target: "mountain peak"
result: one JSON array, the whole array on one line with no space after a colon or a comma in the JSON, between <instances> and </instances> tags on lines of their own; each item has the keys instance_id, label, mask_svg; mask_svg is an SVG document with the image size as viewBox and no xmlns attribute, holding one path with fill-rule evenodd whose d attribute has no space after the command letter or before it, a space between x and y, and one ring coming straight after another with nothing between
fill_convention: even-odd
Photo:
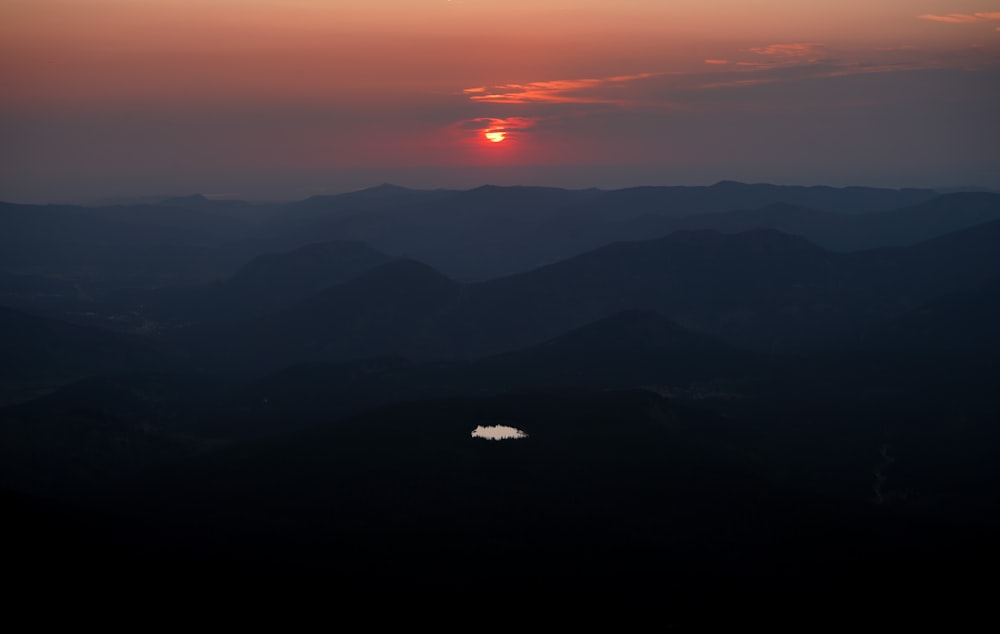
<instances>
[{"instance_id":1,"label":"mountain peak","mask_svg":"<svg viewBox=\"0 0 1000 634\"><path fill-rule=\"evenodd\" d=\"M390 193L405 192L411 190L408 188L390 183L383 183L361 191Z\"/></svg>"},{"instance_id":2,"label":"mountain peak","mask_svg":"<svg viewBox=\"0 0 1000 634\"><path fill-rule=\"evenodd\" d=\"M416 260L403 258L391 261L373 268L359 277L356 281L363 283L405 282L410 283L433 282L453 284L458 284L432 267Z\"/></svg>"},{"instance_id":3,"label":"mountain peak","mask_svg":"<svg viewBox=\"0 0 1000 634\"><path fill-rule=\"evenodd\" d=\"M177 205L200 204L209 202L208 198L202 194L198 193L189 195L170 197L161 201L161 204L166 205Z\"/></svg>"}]
</instances>

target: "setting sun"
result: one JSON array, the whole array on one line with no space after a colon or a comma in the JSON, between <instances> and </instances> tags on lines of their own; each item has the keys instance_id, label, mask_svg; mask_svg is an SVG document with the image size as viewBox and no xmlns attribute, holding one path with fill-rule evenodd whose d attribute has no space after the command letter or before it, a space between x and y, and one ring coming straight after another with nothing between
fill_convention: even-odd
<instances>
[{"instance_id":1,"label":"setting sun","mask_svg":"<svg viewBox=\"0 0 1000 634\"><path fill-rule=\"evenodd\" d=\"M497 145L505 143L512 143L516 135L521 135L535 126L539 117L511 117L503 118L483 117L475 119L468 120L462 124L473 129L490 145Z\"/></svg>"}]
</instances>

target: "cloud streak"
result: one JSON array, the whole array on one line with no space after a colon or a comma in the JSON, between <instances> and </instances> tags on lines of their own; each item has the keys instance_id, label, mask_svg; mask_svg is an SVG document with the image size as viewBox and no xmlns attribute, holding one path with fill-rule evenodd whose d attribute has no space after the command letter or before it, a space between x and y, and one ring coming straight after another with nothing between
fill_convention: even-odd
<instances>
[{"instance_id":1,"label":"cloud streak","mask_svg":"<svg viewBox=\"0 0 1000 634\"><path fill-rule=\"evenodd\" d=\"M817 57L823 47L819 44L798 42L798 43L771 44L767 46L751 48L752 52L762 55L775 57L788 58Z\"/></svg>"},{"instance_id":2,"label":"cloud streak","mask_svg":"<svg viewBox=\"0 0 1000 634\"><path fill-rule=\"evenodd\" d=\"M593 134L576 131L623 130L621 136L606 135L608 144L616 142L641 147L644 136L629 142L641 122L667 129L681 121L738 112L751 116L778 116L774 113L803 113L816 110L827 116L835 109L865 109L866 113L898 106L902 92L924 80L936 81L945 76L958 83L972 71L1000 71L1000 58L983 54L983 47L963 47L947 51L910 44L868 49L842 48L819 42L764 42L756 46L718 51L701 59L701 64L686 71L665 71L579 79L558 79L467 88L458 92L465 109L456 130L495 142L518 139L536 141L535 149L555 139L576 138L583 145ZM871 81L864 76L881 75L885 80ZM899 91L881 89L885 85L900 87ZM574 156L586 153L581 149Z\"/></svg>"},{"instance_id":3,"label":"cloud streak","mask_svg":"<svg viewBox=\"0 0 1000 634\"><path fill-rule=\"evenodd\" d=\"M1000 20L1000 10L993 12L960 13L940 14L924 14L917 16L920 19L951 24L965 24L980 23L990 21Z\"/></svg>"},{"instance_id":4,"label":"cloud streak","mask_svg":"<svg viewBox=\"0 0 1000 634\"><path fill-rule=\"evenodd\" d=\"M571 79L533 82L524 84L508 84L490 87L476 87L463 90L470 100L477 103L508 104L623 104L625 100L608 94L605 89L610 86L619 86L637 80L655 76L652 72L599 78Z\"/></svg>"}]
</instances>

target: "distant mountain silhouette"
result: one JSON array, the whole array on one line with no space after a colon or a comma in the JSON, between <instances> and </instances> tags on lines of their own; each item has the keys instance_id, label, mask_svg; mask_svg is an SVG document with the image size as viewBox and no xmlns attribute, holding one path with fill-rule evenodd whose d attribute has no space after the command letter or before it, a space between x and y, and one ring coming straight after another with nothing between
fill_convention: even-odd
<instances>
[{"instance_id":1,"label":"distant mountain silhouette","mask_svg":"<svg viewBox=\"0 0 1000 634\"><path fill-rule=\"evenodd\" d=\"M679 231L657 240L618 243L526 273L475 284L458 284L423 264L404 260L378 267L359 278L261 318L218 332L195 328L190 335L193 347L215 350L216 363L230 356L241 364L256 356L266 369L275 370L278 363L327 362L396 355L423 360L485 357L530 347L624 311L653 311L691 332L768 354L789 352L820 344L823 339L905 312L939 295L972 287L1000 273L999 220L909 247L879 249L848 254L829 252L803 239L765 228L730 235L711 231Z\"/></svg>"},{"instance_id":2,"label":"distant mountain silhouette","mask_svg":"<svg viewBox=\"0 0 1000 634\"><path fill-rule=\"evenodd\" d=\"M217 330L210 327L183 334L183 341L197 349L209 350L214 362L227 367L262 368L275 369L282 366L300 362L346 360L387 355L404 354L423 340L426 330L446 305L453 301L459 292L460 285L423 264L410 260L398 260L375 267L358 277L259 318Z\"/></svg>"},{"instance_id":3,"label":"distant mountain silhouette","mask_svg":"<svg viewBox=\"0 0 1000 634\"><path fill-rule=\"evenodd\" d=\"M867 342L871 345L902 349L909 348L927 351L965 351L986 358L992 357L990 351L1000 350L1000 278L994 278L982 286L973 290L946 295L931 301L883 324L874 325L866 329L862 341Z\"/></svg>"},{"instance_id":4,"label":"distant mountain silhouette","mask_svg":"<svg viewBox=\"0 0 1000 634\"><path fill-rule=\"evenodd\" d=\"M91 295L127 288L202 283L231 275L238 266L263 253L289 251L314 242L361 241L384 253L423 261L458 281L473 282L524 271L570 257L617 240L652 239L682 226L658 227L667 219L784 204L837 213L865 214L916 205L934 198L935 191L864 188L799 187L725 182L710 186L682 187L640 187L617 190L485 186L468 190L418 190L389 185L288 203L252 204L237 200L215 200L199 194L162 199L154 203L98 206L0 205L0 273L23 275L28 271L48 270L48 276L74 280L77 288ZM854 232L837 244L811 232L800 234L830 248L875 246L928 237L931 229L859 244ZM0 290L8 294L8 303L30 306L16 284ZM692 223L685 228L713 228L708 224ZM780 230L798 233L793 226L775 225ZM44 311L53 303L47 299L39 308ZM940 231L956 227L945 222Z\"/></svg>"},{"instance_id":5,"label":"distant mountain silhouette","mask_svg":"<svg viewBox=\"0 0 1000 634\"><path fill-rule=\"evenodd\" d=\"M335 196L316 197L289 206L288 213L274 216L273 221L259 228L250 242L259 250L285 250L307 241L345 239L362 241L386 253L399 254L422 261L460 281L477 281L526 270L565 258L621 238L652 238L660 235L624 236L616 226L650 213L674 217L759 207L779 203L795 204L840 213L862 213L892 209L925 201L936 195L932 190L898 190L867 188L794 187L723 182L712 186L674 187L643 187L615 190L483 186L469 190L410 190L389 185Z\"/></svg>"},{"instance_id":6,"label":"distant mountain silhouette","mask_svg":"<svg viewBox=\"0 0 1000 634\"><path fill-rule=\"evenodd\" d=\"M685 328L767 349L805 327L815 328L816 318L837 319L840 315L813 315L815 304L825 300L833 305L839 292L834 271L845 264L841 258L803 240L774 231L760 230L729 236L715 232L679 232L659 240L614 244L534 271L469 286L462 295L460 302L437 323L438 347L461 356L482 356L529 346L624 310L640 309L658 312Z\"/></svg>"},{"instance_id":7,"label":"distant mountain silhouette","mask_svg":"<svg viewBox=\"0 0 1000 634\"><path fill-rule=\"evenodd\" d=\"M707 229L730 233L762 228L770 228L805 238L823 247L840 251L850 251L889 246L909 245L1000 218L1000 194L984 193L956 193L938 197L914 206L862 214L844 214L777 203L756 209L742 209L674 218L662 215L648 215L637 218L622 227L625 236L634 239L666 235L673 231Z\"/></svg>"},{"instance_id":8,"label":"distant mountain silhouette","mask_svg":"<svg viewBox=\"0 0 1000 634\"><path fill-rule=\"evenodd\" d=\"M101 373L169 368L173 360L144 338L79 326L0 307L0 379L5 381L58 380L75 379Z\"/></svg>"},{"instance_id":9,"label":"distant mountain silhouette","mask_svg":"<svg viewBox=\"0 0 1000 634\"><path fill-rule=\"evenodd\" d=\"M144 287L205 281L218 277L220 266L210 251L244 231L245 223L232 218L203 212L155 206L94 208L67 206L19 205L0 202L0 271L20 277L49 278L71 281L75 293L93 296L119 289L140 286Z\"/></svg>"},{"instance_id":10,"label":"distant mountain silhouette","mask_svg":"<svg viewBox=\"0 0 1000 634\"><path fill-rule=\"evenodd\" d=\"M294 220L312 217L326 217L381 210L430 201L445 199L455 195L457 191L444 189L428 190L407 188L387 183L356 191L331 195L319 195L288 204Z\"/></svg>"},{"instance_id":11,"label":"distant mountain silhouette","mask_svg":"<svg viewBox=\"0 0 1000 634\"><path fill-rule=\"evenodd\" d=\"M0 489L16 490L59 499L76 500L102 488L117 478L191 456L211 448L214 440L204 434L186 435L214 399L220 398L226 383L202 376L168 373L117 372L88 378L64 386L49 394L28 402L0 409Z\"/></svg>"},{"instance_id":12,"label":"distant mountain silhouette","mask_svg":"<svg viewBox=\"0 0 1000 634\"><path fill-rule=\"evenodd\" d=\"M985 284L973 289L941 296L892 318L867 325L838 339L837 346L830 354L846 376L852 376L853 392L866 393L870 390L886 390L888 386L901 393L910 393L912 406L926 408L931 401L944 410L940 416L945 419L959 412L968 419L967 423L984 416L988 419L994 415L996 407L992 388L1000 372L1000 278L994 278ZM1000 434L995 434L996 440L1000 444Z\"/></svg>"},{"instance_id":13,"label":"distant mountain silhouette","mask_svg":"<svg viewBox=\"0 0 1000 634\"><path fill-rule=\"evenodd\" d=\"M866 213L893 209L921 203L938 195L932 189L893 189L860 187L790 186L761 183L752 184L733 181L721 181L711 186L644 186L608 191L593 203L595 207L628 209L630 214L656 213L676 217L741 209L757 208L780 203L840 213Z\"/></svg>"},{"instance_id":14,"label":"distant mountain silhouette","mask_svg":"<svg viewBox=\"0 0 1000 634\"><path fill-rule=\"evenodd\" d=\"M200 418L199 427L214 419L218 435L274 434L351 415L375 407L408 400L500 394L518 390L650 388L692 398L715 398L727 390L744 390L748 381L760 381L773 371L772 363L754 354L684 330L659 315L646 311L624 311L534 347L473 361L460 360L415 362L393 356L338 363L301 363L255 379L233 393L229 408Z\"/></svg>"},{"instance_id":15,"label":"distant mountain silhouette","mask_svg":"<svg viewBox=\"0 0 1000 634\"><path fill-rule=\"evenodd\" d=\"M767 373L766 361L755 354L724 344L709 337L685 330L657 313L646 310L625 310L531 348L485 359L464 371L474 376L485 375L481 382L524 388L614 388L690 386L700 382L726 382Z\"/></svg>"},{"instance_id":16,"label":"distant mountain silhouette","mask_svg":"<svg viewBox=\"0 0 1000 634\"><path fill-rule=\"evenodd\" d=\"M938 295L970 287L1000 273L999 221L980 225L912 246L844 254L826 251L802 239L771 230L755 230L732 235L709 231L676 232L662 239L614 244L537 270L469 286L455 306L441 319L435 332L440 349L462 356L478 356L526 347L623 310L638 309L655 311L688 329L762 351L789 350L814 339L908 310Z\"/></svg>"},{"instance_id":17,"label":"distant mountain silhouette","mask_svg":"<svg viewBox=\"0 0 1000 634\"><path fill-rule=\"evenodd\" d=\"M388 184L342 194L313 196L307 199L282 205L280 212L272 214L252 235L229 246L230 256L242 259L259 252L286 251L308 243L323 241L366 241L364 233L351 229L360 216L376 218L384 214L392 215L397 210L445 201L459 193L452 190L422 190L405 188ZM380 250L392 252L386 245L378 245Z\"/></svg>"},{"instance_id":18,"label":"distant mountain silhouette","mask_svg":"<svg viewBox=\"0 0 1000 634\"><path fill-rule=\"evenodd\" d=\"M723 182L708 187L600 189L486 186L468 190L412 190L391 185L285 204L252 205L197 195L118 207L0 205L0 342L0 492L12 551L4 570L47 602L53 582L123 599L122 587L154 598L197 583L211 601L226 591L322 593L322 600L411 598L416 587L442 598L589 596L644 596L673 624L684 609L699 623L720 605L749 622L736 606L802 605L809 594L843 606L848 589L881 607L942 602L942 596L986 592L973 572L1000 562L1000 432L996 389L1000 376L1000 222L997 193L780 186ZM508 442L473 437L473 429L495 425L519 428L527 437ZM120 584L93 584L93 570Z\"/></svg>"},{"instance_id":19,"label":"distant mountain silhouette","mask_svg":"<svg viewBox=\"0 0 1000 634\"><path fill-rule=\"evenodd\" d=\"M248 298L272 306L311 295L333 285L350 280L375 267L390 261L389 257L362 243L338 242L309 244L290 252L266 254L259 256L240 269L233 277L220 284L216 291L225 294L241 294Z\"/></svg>"},{"instance_id":20,"label":"distant mountain silhouette","mask_svg":"<svg viewBox=\"0 0 1000 634\"><path fill-rule=\"evenodd\" d=\"M134 328L138 325L152 323L160 330L213 322L245 319L273 311L285 305L317 293L328 287L347 281L378 265L388 262L390 258L365 245L354 242L331 242L306 245L290 252L262 254L243 266L232 276L215 283L197 286L169 287L118 292L93 303L89 308L90 313L97 311L104 315L104 323L109 325L117 320L120 327Z\"/></svg>"}]
</instances>

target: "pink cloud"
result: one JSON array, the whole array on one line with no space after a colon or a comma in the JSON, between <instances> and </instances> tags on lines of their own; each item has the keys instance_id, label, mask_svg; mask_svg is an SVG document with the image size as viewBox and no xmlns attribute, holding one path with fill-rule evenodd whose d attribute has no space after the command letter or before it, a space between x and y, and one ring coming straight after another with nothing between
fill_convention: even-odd
<instances>
[{"instance_id":1,"label":"pink cloud","mask_svg":"<svg viewBox=\"0 0 1000 634\"><path fill-rule=\"evenodd\" d=\"M773 44L768 46L751 48L752 52L764 55L780 57L800 57L813 56L819 53L821 46L813 43L788 43L784 44Z\"/></svg>"},{"instance_id":2,"label":"pink cloud","mask_svg":"<svg viewBox=\"0 0 1000 634\"><path fill-rule=\"evenodd\" d=\"M522 84L508 84L486 88L474 88L462 90L472 101L482 103L507 104L569 103L588 104L622 104L621 98L608 95L603 89L607 87L653 76L653 74L624 75L600 78L541 81Z\"/></svg>"},{"instance_id":3,"label":"pink cloud","mask_svg":"<svg viewBox=\"0 0 1000 634\"><path fill-rule=\"evenodd\" d=\"M709 89L735 87L739 87L752 86L764 84L776 83L779 80L772 78L751 78L749 79L741 79L703 84L697 87L700 89Z\"/></svg>"},{"instance_id":4,"label":"pink cloud","mask_svg":"<svg viewBox=\"0 0 1000 634\"><path fill-rule=\"evenodd\" d=\"M958 24L977 23L985 21L1000 20L1000 12L978 12L976 13L954 13L941 15L935 14L925 14L917 16L920 19L946 23Z\"/></svg>"}]
</instances>

